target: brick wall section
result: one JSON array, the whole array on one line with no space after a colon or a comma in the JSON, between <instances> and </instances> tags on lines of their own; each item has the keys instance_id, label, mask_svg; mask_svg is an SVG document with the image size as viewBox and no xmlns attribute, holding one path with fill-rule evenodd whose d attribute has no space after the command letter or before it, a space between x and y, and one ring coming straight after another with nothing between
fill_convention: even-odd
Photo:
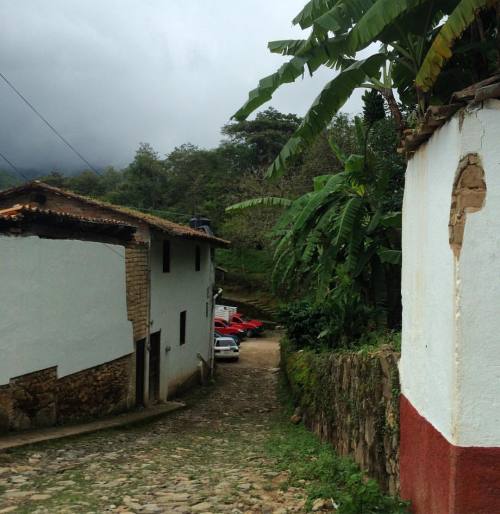
<instances>
[{"instance_id":1,"label":"brick wall section","mask_svg":"<svg viewBox=\"0 0 500 514\"><path fill-rule=\"evenodd\" d=\"M57 423L63 423L88 418L102 416L125 411L131 406L130 385L132 370L132 356L128 355L101 365L66 376L57 381Z\"/></svg>"},{"instance_id":2,"label":"brick wall section","mask_svg":"<svg viewBox=\"0 0 500 514\"><path fill-rule=\"evenodd\" d=\"M136 341L147 337L149 328L149 248L145 245L136 245L126 249L125 255L126 261L126 287L127 301L128 319L132 322L134 341Z\"/></svg>"}]
</instances>

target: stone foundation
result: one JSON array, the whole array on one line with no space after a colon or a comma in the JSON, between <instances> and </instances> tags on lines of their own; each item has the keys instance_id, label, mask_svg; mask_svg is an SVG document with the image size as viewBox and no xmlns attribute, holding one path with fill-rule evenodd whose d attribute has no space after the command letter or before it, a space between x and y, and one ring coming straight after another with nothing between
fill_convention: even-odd
<instances>
[{"instance_id":1,"label":"stone foundation","mask_svg":"<svg viewBox=\"0 0 500 514\"><path fill-rule=\"evenodd\" d=\"M57 422L63 423L80 419L97 417L124 411L133 403L130 394L130 385L132 374L132 355L123 357L96 367L66 376L58 380L57 389Z\"/></svg>"},{"instance_id":2,"label":"stone foundation","mask_svg":"<svg viewBox=\"0 0 500 514\"><path fill-rule=\"evenodd\" d=\"M133 355L128 355L107 363L57 379L57 368L53 367L13 378L6 385L0 386L0 433L12 430L26 430L103 416L124 411L133 406Z\"/></svg>"},{"instance_id":3,"label":"stone foundation","mask_svg":"<svg viewBox=\"0 0 500 514\"><path fill-rule=\"evenodd\" d=\"M24 375L11 379L9 384L11 400L10 425L12 429L19 430L28 429L34 427L44 427L53 425L56 421L57 379L57 371L55 367L51 367L37 372Z\"/></svg>"}]
</instances>

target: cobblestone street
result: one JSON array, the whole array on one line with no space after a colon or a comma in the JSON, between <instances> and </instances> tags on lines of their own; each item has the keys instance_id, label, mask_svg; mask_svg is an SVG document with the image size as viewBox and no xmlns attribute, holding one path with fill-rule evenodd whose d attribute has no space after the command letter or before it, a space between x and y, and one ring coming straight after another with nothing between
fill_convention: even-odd
<instances>
[{"instance_id":1,"label":"cobblestone street","mask_svg":"<svg viewBox=\"0 0 500 514\"><path fill-rule=\"evenodd\" d=\"M273 461L267 457L265 447L278 406L276 394L278 349L277 339L261 339L243 342L240 363L226 363L219 366L217 384L213 387L196 391L184 398L189 407L154 422L131 428L109 431L0 454L0 512L51 514L61 513L226 513L270 513L303 512L305 493L297 488L281 488L288 476L276 471Z\"/></svg>"}]
</instances>

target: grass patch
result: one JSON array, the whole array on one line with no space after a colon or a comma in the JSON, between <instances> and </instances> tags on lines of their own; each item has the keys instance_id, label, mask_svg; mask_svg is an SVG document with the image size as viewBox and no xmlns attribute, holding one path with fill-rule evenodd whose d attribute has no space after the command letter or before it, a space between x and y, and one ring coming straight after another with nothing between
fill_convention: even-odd
<instances>
[{"instance_id":1,"label":"grass patch","mask_svg":"<svg viewBox=\"0 0 500 514\"><path fill-rule=\"evenodd\" d=\"M302 425L292 425L286 418L277 421L273 428L271 437L267 444L268 455L274 458L280 471L287 471L289 475L289 486L305 487L308 496L306 506L306 510L311 510L314 499L320 498L334 501L338 506L337 514L405 514L409 512L407 503L395 498L383 494L375 481L367 478L353 461L338 456L329 444L320 442L318 438Z\"/></svg>"}]
</instances>

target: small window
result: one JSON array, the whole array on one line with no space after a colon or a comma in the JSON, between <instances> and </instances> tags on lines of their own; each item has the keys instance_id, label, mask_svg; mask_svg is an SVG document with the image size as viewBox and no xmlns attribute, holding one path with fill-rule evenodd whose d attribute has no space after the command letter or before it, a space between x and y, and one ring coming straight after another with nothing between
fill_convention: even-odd
<instances>
[{"instance_id":1,"label":"small window","mask_svg":"<svg viewBox=\"0 0 500 514\"><path fill-rule=\"evenodd\" d=\"M195 271L200 271L201 269L201 250L200 246L197 245L195 249Z\"/></svg>"},{"instance_id":2,"label":"small window","mask_svg":"<svg viewBox=\"0 0 500 514\"><path fill-rule=\"evenodd\" d=\"M210 303L206 302L206 315L207 319L209 315L209 304Z\"/></svg>"},{"instance_id":3,"label":"small window","mask_svg":"<svg viewBox=\"0 0 500 514\"><path fill-rule=\"evenodd\" d=\"M163 272L165 273L170 272L170 241L164 239L163 244Z\"/></svg>"},{"instance_id":4,"label":"small window","mask_svg":"<svg viewBox=\"0 0 500 514\"><path fill-rule=\"evenodd\" d=\"M187 311L182 311L180 314L180 345L181 345L185 344L186 340L186 317Z\"/></svg>"}]
</instances>

